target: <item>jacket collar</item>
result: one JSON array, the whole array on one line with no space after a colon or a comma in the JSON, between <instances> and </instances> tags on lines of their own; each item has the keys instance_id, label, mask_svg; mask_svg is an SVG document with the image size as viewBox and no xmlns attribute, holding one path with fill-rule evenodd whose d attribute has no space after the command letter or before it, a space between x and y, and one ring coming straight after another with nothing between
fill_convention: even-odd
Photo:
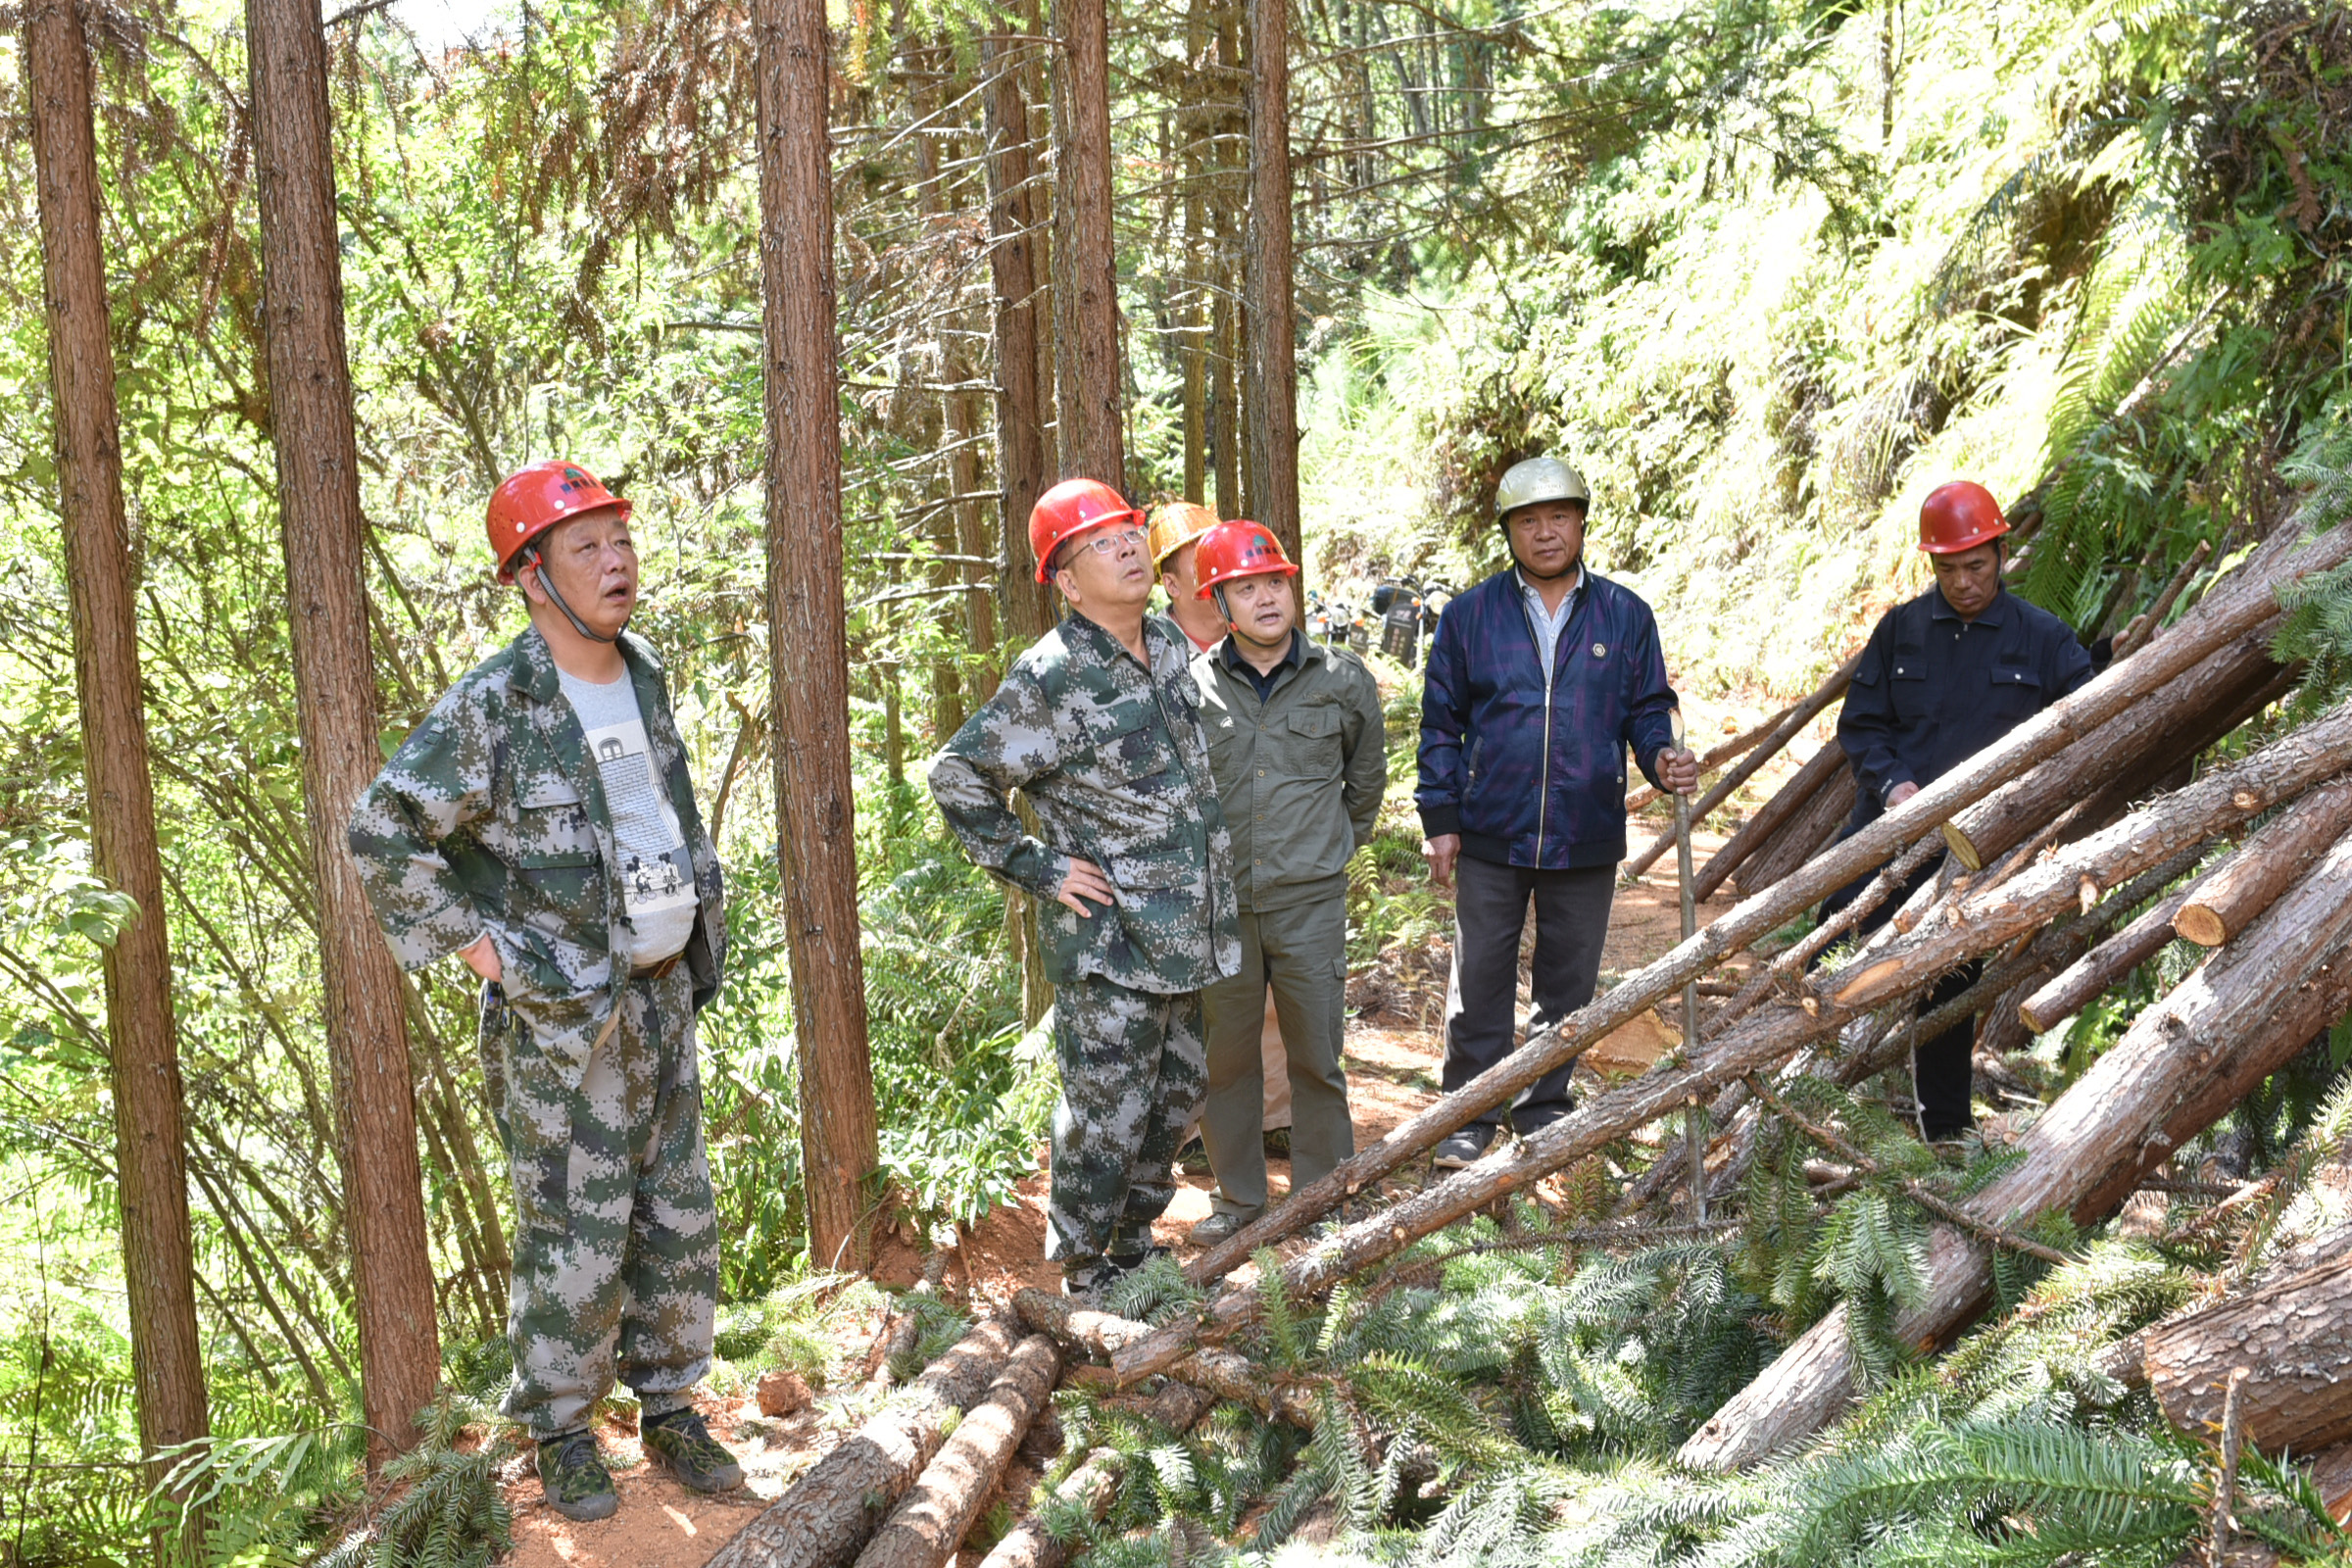
<instances>
[{"instance_id":1,"label":"jacket collar","mask_svg":"<svg viewBox=\"0 0 2352 1568\"><path fill-rule=\"evenodd\" d=\"M2008 593L2004 585L1999 588L1990 604L1975 619L1973 624L1996 628L2002 625ZM1944 597L1939 586L1931 586L1927 595L1932 621L1957 621L1960 617Z\"/></svg>"},{"instance_id":2,"label":"jacket collar","mask_svg":"<svg viewBox=\"0 0 2352 1568\"><path fill-rule=\"evenodd\" d=\"M1305 635L1300 628L1294 627L1291 634L1291 645L1275 667L1277 671L1286 666L1303 669L1307 664L1327 658L1327 652ZM1210 652L1225 667L1239 673L1245 672L1247 664L1236 638L1229 634Z\"/></svg>"},{"instance_id":3,"label":"jacket collar","mask_svg":"<svg viewBox=\"0 0 2352 1568\"><path fill-rule=\"evenodd\" d=\"M562 696L561 675L544 636L535 625L529 625L508 646L513 663L509 684L540 704L552 704ZM623 631L617 644L628 673L643 703L648 678L658 674L662 664L650 646L633 633Z\"/></svg>"}]
</instances>

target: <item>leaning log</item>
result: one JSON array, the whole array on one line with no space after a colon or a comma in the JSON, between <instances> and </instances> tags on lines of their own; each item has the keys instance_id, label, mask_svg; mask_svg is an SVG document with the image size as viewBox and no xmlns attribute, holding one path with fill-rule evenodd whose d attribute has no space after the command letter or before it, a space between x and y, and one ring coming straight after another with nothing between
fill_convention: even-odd
<instances>
[{"instance_id":1,"label":"leaning log","mask_svg":"<svg viewBox=\"0 0 2352 1568\"><path fill-rule=\"evenodd\" d=\"M710 1568L843 1568L852 1562L946 1441L950 1428L988 1394L1017 1343L1012 1327L993 1317L977 1325L892 1402L835 1447L710 1559Z\"/></svg>"},{"instance_id":2,"label":"leaning log","mask_svg":"<svg viewBox=\"0 0 2352 1568\"><path fill-rule=\"evenodd\" d=\"M2306 539L2292 524L2281 527L2163 637L2056 704L1778 884L1750 898L1466 1085L1429 1105L1382 1139L1186 1266L1187 1277L1198 1284L1223 1277L1264 1246L1276 1245L1310 1228L1334 1208L1487 1111L1513 1099L1603 1037L1857 876L1871 871L1964 808L2272 617L2278 585L2352 560L2352 527Z\"/></svg>"},{"instance_id":3,"label":"leaning log","mask_svg":"<svg viewBox=\"0 0 2352 1568\"><path fill-rule=\"evenodd\" d=\"M2265 1076L2297 1054L2313 1032L2309 1014L2340 1007L2352 916L2352 838L2346 838L2249 929L2244 939L2220 951L2140 1017L2023 1136L2024 1160L1966 1201L1973 1215L2014 1229L2053 1209L2083 1221L2097 1216L2195 1132L2175 1112L2192 1103L2209 1124L2229 1107L2204 1092L2218 1080ZM1804 1334L1684 1445L1682 1460L1704 1469L1737 1468L1807 1439L1845 1407L1853 1389L1845 1307L1839 1306ZM1939 1227L1933 1242L1922 1300L1896 1317L1895 1336L1925 1349L1940 1346L1976 1317L1991 1299L1992 1272L1987 1255L1948 1227Z\"/></svg>"},{"instance_id":4,"label":"leaning log","mask_svg":"<svg viewBox=\"0 0 2352 1568\"><path fill-rule=\"evenodd\" d=\"M968 1529L999 1485L1016 1449L1049 1397L1060 1371L1060 1355L1051 1337L1033 1334L1015 1348L982 1401L967 1414L855 1562L858 1568L940 1568L952 1560Z\"/></svg>"},{"instance_id":5,"label":"leaning log","mask_svg":"<svg viewBox=\"0 0 2352 1568\"><path fill-rule=\"evenodd\" d=\"M1762 892L1807 861L1835 837L1852 813L1857 788L1850 765L1844 765L1843 753L1836 752L1840 764L1806 804L1776 833L1740 866L1733 877L1741 896Z\"/></svg>"},{"instance_id":6,"label":"leaning log","mask_svg":"<svg viewBox=\"0 0 2352 1568\"><path fill-rule=\"evenodd\" d=\"M1694 896L1703 900L1769 846L1792 817L1800 812L1846 761L1842 752L1834 741L1824 745L1740 826L1701 867L1693 883Z\"/></svg>"},{"instance_id":7,"label":"leaning log","mask_svg":"<svg viewBox=\"0 0 2352 1568\"><path fill-rule=\"evenodd\" d=\"M2176 933L2204 948L2218 948L2239 933L2305 872L2313 861L2352 828L2352 779L2341 779L2309 792L2251 837L2240 854L2200 881L2183 901L2172 923Z\"/></svg>"},{"instance_id":8,"label":"leaning log","mask_svg":"<svg viewBox=\"0 0 2352 1568\"><path fill-rule=\"evenodd\" d=\"M1917 983L1919 975L1944 972L1984 949L2027 933L2071 906L2087 907L2126 879L2339 772L2352 751L2352 699L2306 726L2039 861L1999 885L1966 895L1897 947L1818 981L1815 990L1847 1007L1866 1007Z\"/></svg>"},{"instance_id":9,"label":"leaning log","mask_svg":"<svg viewBox=\"0 0 2352 1568\"><path fill-rule=\"evenodd\" d=\"M2171 944L2176 937L2172 921L2203 878L2165 897L2110 938L2097 945L2028 997L2020 1007L2021 1019L2034 1033L2040 1034L2069 1018Z\"/></svg>"},{"instance_id":10,"label":"leaning log","mask_svg":"<svg viewBox=\"0 0 2352 1568\"><path fill-rule=\"evenodd\" d=\"M1802 702L1788 711L1769 736L1692 805L1690 820L1696 823L1721 805L1768 761L1786 748L1797 733L1827 707L1843 696L1862 658L1858 653ZM1669 829L1627 861L1623 874L1629 878L1640 877L1675 842L1676 834Z\"/></svg>"},{"instance_id":11,"label":"leaning log","mask_svg":"<svg viewBox=\"0 0 2352 1568\"><path fill-rule=\"evenodd\" d=\"M2352 1438L2352 1254L2158 1324L2142 1344L2148 1386L2170 1421L2184 1432L2201 1436L2220 1414L2221 1396L2232 1366L2254 1369L2241 1392L2241 1416L2248 1439L2267 1451L2305 1451Z\"/></svg>"}]
</instances>

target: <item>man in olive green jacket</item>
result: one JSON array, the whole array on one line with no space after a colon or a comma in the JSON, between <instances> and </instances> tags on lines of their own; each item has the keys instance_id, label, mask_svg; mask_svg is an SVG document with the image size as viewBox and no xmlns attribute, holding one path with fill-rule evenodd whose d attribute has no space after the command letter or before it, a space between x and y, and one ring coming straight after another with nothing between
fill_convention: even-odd
<instances>
[{"instance_id":1,"label":"man in olive green jacket","mask_svg":"<svg viewBox=\"0 0 2352 1568\"><path fill-rule=\"evenodd\" d=\"M1251 521L1220 523L1201 538L1195 554L1202 598L1215 598L1230 634L1193 662L1218 792L1232 838L1242 944L1242 970L1203 991L1208 1085L1201 1132L1218 1184L1211 1215L1194 1227L1192 1240L1206 1246L1230 1237L1266 1207L1267 1172L1261 1132L1263 1001L1269 986L1289 1058L1293 1188L1317 1180L1352 1153L1353 1140L1341 1056L1345 1018L1347 863L1373 829L1387 783L1384 723L1377 684L1357 656L1299 634L1291 564L1268 530Z\"/></svg>"}]
</instances>

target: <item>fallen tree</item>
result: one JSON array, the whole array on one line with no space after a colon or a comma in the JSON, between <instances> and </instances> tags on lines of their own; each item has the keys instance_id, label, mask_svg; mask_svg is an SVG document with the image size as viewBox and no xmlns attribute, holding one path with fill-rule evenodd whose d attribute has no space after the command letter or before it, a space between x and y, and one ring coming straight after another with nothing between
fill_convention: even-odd
<instances>
[{"instance_id":1,"label":"fallen tree","mask_svg":"<svg viewBox=\"0 0 2352 1568\"><path fill-rule=\"evenodd\" d=\"M2198 1129L2186 1121L2223 1112L2215 1081L2267 1077L2341 1011L2345 940L2352 931L2352 837L2335 845L2292 892L2136 1020L2121 1039L2027 1131L2023 1161L1966 1201L1972 1215L2015 1230L2053 1210L2082 1221L2119 1199ZM1680 1457L1696 1467L1722 1469L1740 1467L1809 1438L1845 1406L1854 1389L1845 1308L1841 1305L1813 1326L1684 1445ZM1921 1298L1898 1315L1896 1337L1926 1349L1940 1346L1981 1312L1991 1297L1992 1267L1984 1250L1946 1227L1937 1231Z\"/></svg>"},{"instance_id":2,"label":"fallen tree","mask_svg":"<svg viewBox=\"0 0 2352 1568\"><path fill-rule=\"evenodd\" d=\"M939 1568L954 1558L965 1534L1001 1481L1014 1452L1045 1404L1059 1375L1062 1362L1051 1337L1034 1333L1016 1348L985 1396L963 1419L856 1560L857 1568Z\"/></svg>"}]
</instances>

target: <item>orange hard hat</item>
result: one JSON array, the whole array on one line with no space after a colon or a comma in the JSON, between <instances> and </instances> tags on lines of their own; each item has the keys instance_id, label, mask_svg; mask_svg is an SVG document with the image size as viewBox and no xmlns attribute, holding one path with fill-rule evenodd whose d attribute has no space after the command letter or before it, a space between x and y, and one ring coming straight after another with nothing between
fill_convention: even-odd
<instances>
[{"instance_id":1,"label":"orange hard hat","mask_svg":"<svg viewBox=\"0 0 2352 1568\"><path fill-rule=\"evenodd\" d=\"M1148 549L1155 568L1163 567L1167 558L1186 544L1194 541L1217 525L1219 519L1209 508L1190 502L1178 501L1164 504L1152 514Z\"/></svg>"},{"instance_id":2,"label":"orange hard hat","mask_svg":"<svg viewBox=\"0 0 2352 1568\"><path fill-rule=\"evenodd\" d=\"M535 540L571 516L603 507L618 507L625 521L633 511L631 502L612 494L598 479L573 463L552 460L531 464L510 475L495 489L487 508L486 530L498 568L498 582L513 584L516 557Z\"/></svg>"},{"instance_id":3,"label":"orange hard hat","mask_svg":"<svg viewBox=\"0 0 2352 1568\"><path fill-rule=\"evenodd\" d=\"M1057 549L1068 540L1100 528L1125 523L1142 524L1145 514L1128 504L1111 486L1091 478L1071 478L1058 483L1038 499L1029 517L1029 536L1040 584L1052 581L1052 562Z\"/></svg>"},{"instance_id":4,"label":"orange hard hat","mask_svg":"<svg viewBox=\"0 0 2352 1568\"><path fill-rule=\"evenodd\" d=\"M1206 599L1217 586L1241 577L1267 574L1295 575L1299 568L1288 560L1277 538L1260 523L1245 519L1235 519L1217 524L1200 537L1196 554L1196 573L1200 582L1198 597Z\"/></svg>"},{"instance_id":5,"label":"orange hard hat","mask_svg":"<svg viewBox=\"0 0 2352 1568\"><path fill-rule=\"evenodd\" d=\"M1930 493L1922 505L1920 514L1920 549L1934 555L1955 554L1977 547L2010 531L1996 501L1985 488L1969 480L1947 482Z\"/></svg>"}]
</instances>

